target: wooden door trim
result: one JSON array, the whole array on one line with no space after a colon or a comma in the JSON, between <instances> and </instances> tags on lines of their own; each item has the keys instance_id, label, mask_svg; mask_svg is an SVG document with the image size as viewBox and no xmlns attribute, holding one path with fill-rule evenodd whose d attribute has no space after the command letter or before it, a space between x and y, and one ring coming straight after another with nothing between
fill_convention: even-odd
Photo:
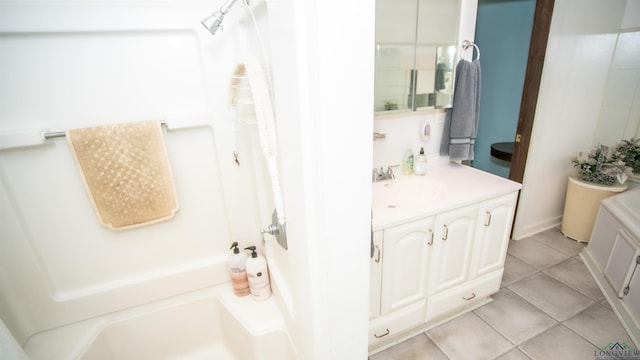
<instances>
[{"instance_id":1,"label":"wooden door trim","mask_svg":"<svg viewBox=\"0 0 640 360\"><path fill-rule=\"evenodd\" d=\"M555 0L537 0L536 2L530 44L520 109L514 147L509 175L509 179L517 182L522 183L524 174L535 114L542 74L544 61L554 5Z\"/></svg>"}]
</instances>

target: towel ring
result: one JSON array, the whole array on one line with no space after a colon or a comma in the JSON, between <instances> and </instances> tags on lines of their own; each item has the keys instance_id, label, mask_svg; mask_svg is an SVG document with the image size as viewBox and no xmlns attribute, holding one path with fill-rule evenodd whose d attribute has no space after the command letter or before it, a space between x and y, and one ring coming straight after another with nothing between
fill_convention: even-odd
<instances>
[{"instance_id":1,"label":"towel ring","mask_svg":"<svg viewBox=\"0 0 640 360\"><path fill-rule=\"evenodd\" d=\"M467 40L464 40L463 45L462 43L463 50L467 50L470 47L476 48L475 49L477 53L477 58L474 60L479 60L480 58L480 51L478 46L474 43ZM472 61L473 59L473 52L472 54Z\"/></svg>"}]
</instances>

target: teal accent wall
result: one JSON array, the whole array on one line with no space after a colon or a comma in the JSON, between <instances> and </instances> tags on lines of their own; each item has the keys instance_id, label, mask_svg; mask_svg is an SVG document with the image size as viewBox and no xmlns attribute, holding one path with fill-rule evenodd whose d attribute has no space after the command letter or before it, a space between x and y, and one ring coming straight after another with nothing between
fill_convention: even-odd
<instances>
[{"instance_id":1,"label":"teal accent wall","mask_svg":"<svg viewBox=\"0 0 640 360\"><path fill-rule=\"evenodd\" d=\"M475 43L479 46L481 55L482 79L479 128L475 146L475 156L473 167L504 177L508 177L510 163L490 157L490 147L492 143L513 141L516 131L528 54L535 4L535 0L479 0L476 26Z\"/></svg>"}]
</instances>

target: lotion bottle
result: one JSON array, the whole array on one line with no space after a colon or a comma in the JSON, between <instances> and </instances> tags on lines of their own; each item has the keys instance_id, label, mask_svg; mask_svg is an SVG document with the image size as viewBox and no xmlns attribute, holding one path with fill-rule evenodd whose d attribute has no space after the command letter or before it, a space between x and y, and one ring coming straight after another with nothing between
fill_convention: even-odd
<instances>
[{"instance_id":1,"label":"lotion bottle","mask_svg":"<svg viewBox=\"0 0 640 360\"><path fill-rule=\"evenodd\" d=\"M426 175L427 157L424 153L424 149L422 148L421 147L419 155L415 158L414 167L414 174L419 175Z\"/></svg>"},{"instance_id":2,"label":"lotion bottle","mask_svg":"<svg viewBox=\"0 0 640 360\"><path fill-rule=\"evenodd\" d=\"M230 248L234 250L230 256L228 262L234 294L237 296L242 297L249 295L250 291L247 273L246 270L246 265L247 255L243 251L242 254L238 248L238 243L234 241Z\"/></svg>"},{"instance_id":3,"label":"lotion bottle","mask_svg":"<svg viewBox=\"0 0 640 360\"><path fill-rule=\"evenodd\" d=\"M246 269L248 277L250 291L253 299L257 301L263 301L270 297L271 291L268 269L266 259L257 253L255 246L251 246L244 249L251 251L251 255L246 262Z\"/></svg>"}]
</instances>

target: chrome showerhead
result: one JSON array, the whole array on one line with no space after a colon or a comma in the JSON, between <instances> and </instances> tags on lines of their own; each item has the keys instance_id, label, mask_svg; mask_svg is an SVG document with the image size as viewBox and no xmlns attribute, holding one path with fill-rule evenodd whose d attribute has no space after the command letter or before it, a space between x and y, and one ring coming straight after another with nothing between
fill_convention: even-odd
<instances>
[{"instance_id":1,"label":"chrome showerhead","mask_svg":"<svg viewBox=\"0 0 640 360\"><path fill-rule=\"evenodd\" d=\"M225 14L224 14L220 11L218 11L207 17L201 21L202 25L205 26L212 35L215 35L216 31L220 28L222 27L221 24L224 19Z\"/></svg>"},{"instance_id":2,"label":"chrome showerhead","mask_svg":"<svg viewBox=\"0 0 640 360\"><path fill-rule=\"evenodd\" d=\"M230 8L237 0L228 0L220 9L220 10L207 17L201 21L204 27L208 29L208 30L213 36L219 28L222 28L221 24L225 16L228 12Z\"/></svg>"}]
</instances>

